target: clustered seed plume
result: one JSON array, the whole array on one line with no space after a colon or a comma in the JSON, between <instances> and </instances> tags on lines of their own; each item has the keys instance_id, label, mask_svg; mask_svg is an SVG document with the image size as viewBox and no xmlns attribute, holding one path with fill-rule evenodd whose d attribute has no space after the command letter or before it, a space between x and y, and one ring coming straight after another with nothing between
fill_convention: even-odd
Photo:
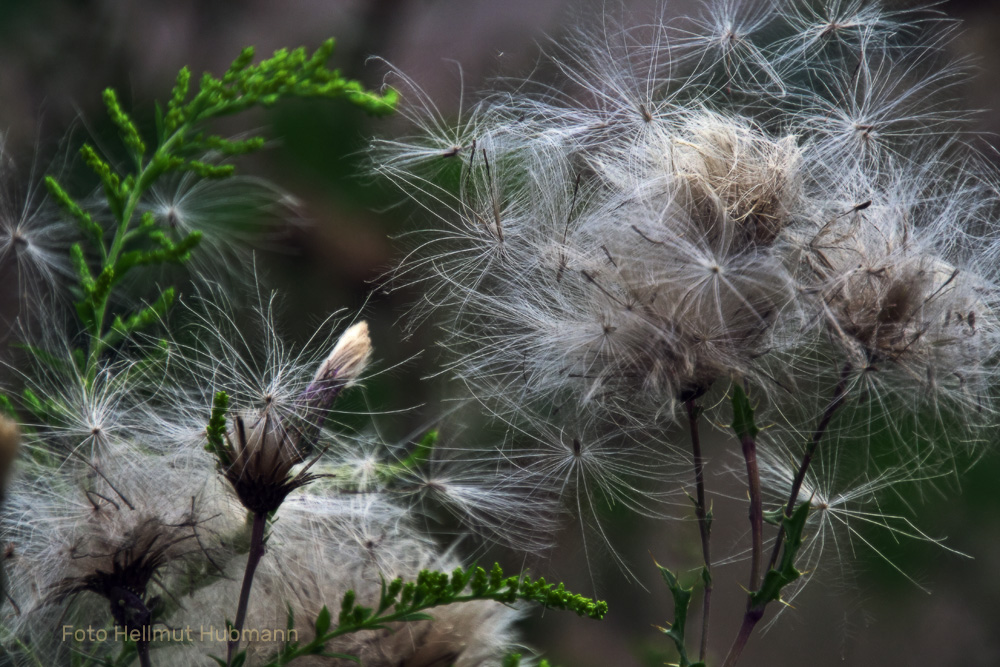
<instances>
[{"instance_id":1,"label":"clustered seed plume","mask_svg":"<svg viewBox=\"0 0 1000 667\"><path fill-rule=\"evenodd\" d=\"M402 454L380 443L361 461L359 442L336 432L335 407L342 392L362 380L372 353L366 322L356 322L331 342L316 341L306 350L292 350L274 330L271 300L259 309L261 335L246 326L238 330L227 303L204 298L191 330L180 334L161 364L116 363L102 367L90 381L80 375L56 391L41 372L33 375L32 391L54 399L40 408L21 449L32 455L15 468L0 521L8 602L2 609L6 642L14 638L39 656L63 662L76 644L59 640L63 625L109 622L134 628L163 628L197 623L220 628L233 615L251 536L247 515L272 516L248 615L249 628L284 632L289 609L300 637L308 641L322 607L335 609L350 589L362 600L377 600L383 580L412 579L424 568L456 568L460 561L418 527L412 478L418 471L400 462ZM514 640L511 626L521 612L493 602L476 602L463 611L440 607L429 622L348 636L329 645L333 651L362 655L368 664L394 665L406 660L444 657L458 665L497 664ZM218 640L185 645L150 641L153 653L185 665L219 652ZM218 441L205 443L214 392L231 395ZM244 642L251 664L265 664L282 645L265 637ZM16 432L3 421L4 471ZM467 510L481 519L492 510L474 502ZM419 512L428 519L433 511L424 505Z\"/></svg>"},{"instance_id":2,"label":"clustered seed plume","mask_svg":"<svg viewBox=\"0 0 1000 667\"><path fill-rule=\"evenodd\" d=\"M531 79L500 83L463 112L455 129L409 78L393 74L418 133L412 140L375 140L372 165L435 216L442 228L410 253L395 278L424 280L429 292L422 305L443 325L455 372L519 440L535 439L536 460L520 459L526 476L543 469L546 433L574 443L584 428L620 434L621 441L660 441L679 403L729 407L722 399L733 382L749 387L767 418L782 424L762 437L804 440L801 429L816 423L834 394L860 415L843 418L866 438L884 434L881 449L871 439L870 477L878 480L900 450L911 456L910 478L925 480L945 470L961 444L981 438L981 427L994 422L1000 341L996 173L968 142L967 113L953 108L954 86L964 80L964 68L944 53L953 25L926 9L899 12L862 0L819 2L706 2L700 17L635 21L637 27L621 27L605 16L595 30L582 29L556 44ZM907 437L903 422L928 431ZM642 447L624 447L641 460ZM679 458L663 446L662 459Z\"/></svg>"},{"instance_id":3,"label":"clustered seed plume","mask_svg":"<svg viewBox=\"0 0 1000 667\"><path fill-rule=\"evenodd\" d=\"M474 392L503 441L496 449L483 447L484 434L455 434L446 418L395 445L336 423L342 394L368 374L371 345L365 321L297 349L277 335L272 300L258 298L259 332L235 316L225 290L209 285L186 314L195 324L152 344L138 333L164 315L176 293L126 318L107 310L118 267L186 260L205 230L213 264L237 271L229 247L259 226L232 219L247 209L265 213L288 203L272 186L251 179L208 181L230 171L211 153L133 202L154 251L127 252L93 276L70 216L108 260L105 229L51 180L49 190L73 215L53 215L48 199L8 193L9 164L0 148L0 269L14 268L26 287L59 293L65 274L81 280L76 313L93 340L26 335L34 367L20 377L15 409L23 427L16 466L18 432L0 419L0 556L6 577L0 600L0 645L24 648L26 658L64 664L81 647L58 639L63 625L222 626L241 598L238 624L284 630L289 610L300 640L309 641L322 607L335 607L348 591L376 602L387 580L459 565L459 558L425 533L435 520L529 552L545 548L566 513L607 541L600 518L610 506L661 518L693 461L672 439L682 403L696 442L698 414L729 421L727 394L737 385L756 401L761 482L774 507L808 501L812 529L802 553L809 568L845 538L855 545L864 524L881 524L894 535L929 539L905 518L882 514L876 498L887 490L946 478L956 456L995 422L1000 328L998 178L967 138L967 114L951 105L964 68L945 57L951 26L930 10L895 11L864 0L791 1L719 0L691 17L583 27L555 45L531 79L498 84L452 124L411 80L397 74L413 136L374 142L373 167L437 218L440 229L412 251L395 278L424 284L423 307L443 326L454 373ZM497 665L512 645L517 608L483 601L434 609L433 618L343 636L326 648L372 665ZM821 419L825 430L840 409L811 468L799 463L804 431ZM167 664L191 664L219 645L171 643L159 648ZM129 147L141 153L142 140L111 92L105 97ZM280 645L260 637L243 642L249 665L266 663ZM109 166L95 158L109 200L130 194ZM216 93L236 96L240 61ZM174 101L166 122L198 108ZM699 445L693 446L696 476L704 474ZM275 69L299 51L267 61Z\"/></svg>"},{"instance_id":4,"label":"clustered seed plume","mask_svg":"<svg viewBox=\"0 0 1000 667\"><path fill-rule=\"evenodd\" d=\"M9 293L36 300L48 297L51 290L73 274L65 249L76 237L72 227L60 215L52 202L43 197L39 191L41 186L32 173L27 184L22 184L23 172L5 150L5 138L0 132L0 274L10 287Z\"/></svg>"}]
</instances>

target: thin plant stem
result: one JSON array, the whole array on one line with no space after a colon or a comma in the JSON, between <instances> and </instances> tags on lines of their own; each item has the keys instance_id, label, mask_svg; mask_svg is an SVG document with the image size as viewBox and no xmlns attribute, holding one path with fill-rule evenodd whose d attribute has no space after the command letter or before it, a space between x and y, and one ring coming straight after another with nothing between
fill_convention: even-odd
<instances>
[{"instance_id":1,"label":"thin plant stem","mask_svg":"<svg viewBox=\"0 0 1000 667\"><path fill-rule=\"evenodd\" d=\"M751 527L752 547L747 606L740 629L726 657L723 667L733 667L738 660L756 625L764 615L764 605L754 604L750 594L760 589L760 567L763 549L763 515L759 471L755 437L745 433L741 438L741 445L746 464L750 502L749 516Z\"/></svg>"},{"instance_id":2,"label":"thin plant stem","mask_svg":"<svg viewBox=\"0 0 1000 667\"><path fill-rule=\"evenodd\" d=\"M785 507L785 516L790 517L793 511L806 474L816 451L835 414L845 401L848 393L848 380L852 367L848 362L842 369L841 374L833 395L813 433L812 437L803 454L799 467L793 480L788 500ZM781 525L770 557L769 568L773 568L777 561L780 551L784 535L784 526Z\"/></svg>"},{"instance_id":3,"label":"thin plant stem","mask_svg":"<svg viewBox=\"0 0 1000 667\"><path fill-rule=\"evenodd\" d=\"M750 582L748 586L747 607L740 630L729 649L722 667L733 667L740 658L754 628L764 615L764 606L753 602L753 598L750 594L760 588L760 563L764 548L764 509L760 494L760 470L757 465L757 442L751 434L744 434L740 441L747 467L747 485L750 490L750 531L752 546L750 553Z\"/></svg>"},{"instance_id":4,"label":"thin plant stem","mask_svg":"<svg viewBox=\"0 0 1000 667\"><path fill-rule=\"evenodd\" d=\"M239 646L240 638L246 617L251 589L255 571L265 551L264 544L264 538L267 515L259 512L254 514L249 553L243 581L236 615L228 643L227 663L231 663Z\"/></svg>"},{"instance_id":5,"label":"thin plant stem","mask_svg":"<svg viewBox=\"0 0 1000 667\"><path fill-rule=\"evenodd\" d=\"M764 607L748 607L743 619L739 632L733 643L722 667L734 667L738 661L756 625L762 617L764 612Z\"/></svg>"},{"instance_id":6,"label":"thin plant stem","mask_svg":"<svg viewBox=\"0 0 1000 667\"><path fill-rule=\"evenodd\" d=\"M741 439L741 445L746 465L750 503L749 518L751 526L752 545L750 574L748 587L750 591L756 591L760 586L760 567L763 549L763 513L759 469L757 459L757 450L755 438L749 435L744 435Z\"/></svg>"},{"instance_id":7,"label":"thin plant stem","mask_svg":"<svg viewBox=\"0 0 1000 667\"><path fill-rule=\"evenodd\" d=\"M693 400L687 400L685 406L687 411L693 456L696 487L696 505L695 509L698 520L701 539L705 572L704 585L702 619L702 631L700 645L699 659L704 662L707 649L710 624L710 612L713 587L711 572L711 553L710 549L711 521L708 516L707 509L704 474L704 459L702 454L698 424L700 409Z\"/></svg>"},{"instance_id":8,"label":"thin plant stem","mask_svg":"<svg viewBox=\"0 0 1000 667\"><path fill-rule=\"evenodd\" d=\"M803 481L815 453L834 416L845 401L848 393L848 379L852 366L845 363L833 395L813 433L812 439L806 449L794 480L785 512L785 516L791 516ZM755 446L751 438L744 437L742 443L749 478L751 501L751 521L754 543L751 568L750 590L755 591L759 588L762 518L762 512ZM739 631L721 667L735 667L755 627L765 613L765 604L754 605L748 596L747 608ZM775 566L783 542L784 530L783 525L779 530L771 556L769 570Z\"/></svg>"}]
</instances>

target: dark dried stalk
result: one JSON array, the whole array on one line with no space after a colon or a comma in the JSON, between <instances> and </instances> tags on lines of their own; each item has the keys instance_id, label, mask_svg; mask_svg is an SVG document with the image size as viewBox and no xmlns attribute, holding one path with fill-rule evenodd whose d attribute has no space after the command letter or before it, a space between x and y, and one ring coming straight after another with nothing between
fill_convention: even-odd
<instances>
[{"instance_id":1,"label":"dark dried stalk","mask_svg":"<svg viewBox=\"0 0 1000 667\"><path fill-rule=\"evenodd\" d=\"M760 588L761 580L760 567L763 549L763 512L755 438L749 434L744 434L741 438L741 445L746 464L750 502L749 520L751 524L752 544L750 573L748 589L751 594ZM764 615L764 606L753 604L752 597L748 593L747 608L739 632L732 645L722 667L733 667L738 660L756 625Z\"/></svg>"},{"instance_id":2,"label":"dark dried stalk","mask_svg":"<svg viewBox=\"0 0 1000 667\"><path fill-rule=\"evenodd\" d=\"M707 513L707 509L704 476L704 459L702 454L698 424L700 409L693 400L687 400L685 406L687 411L692 448L696 487L696 505L695 510L699 525L702 547L705 572L702 618L702 631L699 656L700 661L705 660L709 635L711 601L713 586L711 575L711 558L710 545L711 525Z\"/></svg>"},{"instance_id":3,"label":"dark dried stalk","mask_svg":"<svg viewBox=\"0 0 1000 667\"><path fill-rule=\"evenodd\" d=\"M833 395L822 416L805 451L793 482L788 501L785 508L785 516L791 516L805 476L823 436L836 413L846 400L848 379L852 366L845 363ZM753 534L753 545L750 584L750 591L757 591L760 585L760 558L762 550L762 509L755 443L748 437L744 437L741 442L747 464L751 501L750 517ZM749 598L741 626L722 667L735 667L756 625L764 615L765 605L754 605ZM775 567L782 546L785 530L783 524L779 529L771 555L768 569Z\"/></svg>"},{"instance_id":4,"label":"dark dried stalk","mask_svg":"<svg viewBox=\"0 0 1000 667\"><path fill-rule=\"evenodd\" d=\"M264 538L267 514L259 512L254 514L249 553L240 595L235 621L230 633L228 644L227 663L231 663L239 647L242 630L245 623L251 589L255 571L265 551Z\"/></svg>"},{"instance_id":5,"label":"dark dried stalk","mask_svg":"<svg viewBox=\"0 0 1000 667\"><path fill-rule=\"evenodd\" d=\"M128 588L117 586L111 590L113 595L112 608L112 615L117 623L125 629L126 633L135 626L130 626L130 621L137 623L141 638L135 640L136 651L140 667L152 667L148 634L151 627L151 612L141 597Z\"/></svg>"},{"instance_id":6,"label":"dark dried stalk","mask_svg":"<svg viewBox=\"0 0 1000 667\"><path fill-rule=\"evenodd\" d=\"M743 457L746 461L747 469L747 485L750 491L750 532L752 545L750 553L750 582L747 587L751 593L760 588L760 563L764 550L764 508L760 493L760 470L757 464L757 442L753 435L746 433L740 439L740 445L743 449ZM723 664L723 667L733 667L740 658L754 628L764 615L764 606L753 604L753 599L747 594L747 609L743 616L743 621Z\"/></svg>"},{"instance_id":7,"label":"dark dried stalk","mask_svg":"<svg viewBox=\"0 0 1000 667\"><path fill-rule=\"evenodd\" d=\"M764 607L748 607L743 619L739 632L730 650L722 667L734 667L739 659L756 625L763 616L764 611Z\"/></svg>"},{"instance_id":8,"label":"dark dried stalk","mask_svg":"<svg viewBox=\"0 0 1000 667\"><path fill-rule=\"evenodd\" d=\"M759 469L757 459L757 451L755 438L749 435L744 435L741 439L741 445L746 465L750 503L749 518L751 526L752 547L751 556L751 567L748 587L750 591L757 591L760 586L760 567L763 549L763 540L762 536L763 524L763 513Z\"/></svg>"}]
</instances>

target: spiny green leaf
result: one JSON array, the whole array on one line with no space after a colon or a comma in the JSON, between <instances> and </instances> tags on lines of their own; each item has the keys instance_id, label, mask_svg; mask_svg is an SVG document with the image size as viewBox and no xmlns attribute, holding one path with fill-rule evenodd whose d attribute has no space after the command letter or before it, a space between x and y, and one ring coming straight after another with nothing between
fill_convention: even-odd
<instances>
[{"instance_id":1,"label":"spiny green leaf","mask_svg":"<svg viewBox=\"0 0 1000 667\"><path fill-rule=\"evenodd\" d=\"M429 461L439 438L439 433L436 429L427 432L417 444L414 449L400 464L407 469L414 469Z\"/></svg>"},{"instance_id":2,"label":"spiny green leaf","mask_svg":"<svg viewBox=\"0 0 1000 667\"><path fill-rule=\"evenodd\" d=\"M780 507L776 509L762 512L762 517L765 522L771 525L780 526L785 516L785 507Z\"/></svg>"},{"instance_id":3,"label":"spiny green leaf","mask_svg":"<svg viewBox=\"0 0 1000 667\"><path fill-rule=\"evenodd\" d=\"M777 569L771 569L765 574L760 590L750 593L750 602L753 607L761 608L770 602L780 600L781 592L784 587L798 579L802 575L794 566L794 560L802 544L802 535L810 507L809 502L803 502L795 509L790 517L784 517L782 521L785 529L785 535L781 558Z\"/></svg>"},{"instance_id":4,"label":"spiny green leaf","mask_svg":"<svg viewBox=\"0 0 1000 667\"><path fill-rule=\"evenodd\" d=\"M674 619L669 629L661 629L673 642L679 655L680 667L692 667L687 655L684 636L686 628L686 621L692 595L692 589L683 587L673 572L657 563L656 566L659 570L672 595L674 602Z\"/></svg>"}]
</instances>

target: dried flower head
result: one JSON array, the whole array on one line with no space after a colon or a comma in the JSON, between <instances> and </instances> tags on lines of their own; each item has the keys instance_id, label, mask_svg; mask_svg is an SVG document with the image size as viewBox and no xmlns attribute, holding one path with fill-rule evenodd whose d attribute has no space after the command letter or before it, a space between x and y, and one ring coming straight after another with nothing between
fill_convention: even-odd
<instances>
[{"instance_id":1,"label":"dried flower head","mask_svg":"<svg viewBox=\"0 0 1000 667\"><path fill-rule=\"evenodd\" d=\"M232 423L221 441L218 434L209 433L209 448L218 459L220 471L229 482L244 506L256 514L268 514L277 510L288 494L317 478L309 470L318 461L318 456L298 471L292 471L297 465L305 462L305 438L310 437L320 429L327 413L339 393L358 378L370 358L371 348L365 321L351 327L340 337L331 353L319 367L313 379L297 398L302 408L295 413L282 415L267 398L260 410L232 415ZM217 411L226 407L217 403Z\"/></svg>"},{"instance_id":2,"label":"dried flower head","mask_svg":"<svg viewBox=\"0 0 1000 667\"><path fill-rule=\"evenodd\" d=\"M309 466L292 474L293 468L304 461L304 457L298 446L298 433L287 429L272 413L266 411L248 426L238 413L233 419L233 425L225 435L226 447L216 453L220 460L220 472L229 481L244 507L255 513L266 514L277 510L288 494L312 481L316 477L308 472Z\"/></svg>"},{"instance_id":3,"label":"dried flower head","mask_svg":"<svg viewBox=\"0 0 1000 667\"><path fill-rule=\"evenodd\" d=\"M19 474L2 520L2 538L9 551L5 565L9 580L9 606L4 606L4 624L34 648L64 657L72 645L57 640L62 622L100 623L102 618L133 627L147 626L160 595L170 596L181 585L192 585L221 575L216 561L225 563L220 535L235 535L241 522L226 509L225 497L213 484L209 467L191 467L181 460L152 456L138 462L135 449L89 463L87 476L74 469L52 470L34 480Z\"/></svg>"},{"instance_id":4,"label":"dried flower head","mask_svg":"<svg viewBox=\"0 0 1000 667\"><path fill-rule=\"evenodd\" d=\"M953 202L922 201L919 191L903 197L894 178L891 190L871 186L866 200L839 215L828 212L829 219L806 241L801 282L805 297L812 300L816 323L823 325L832 348L833 366L839 363L850 369L854 390L881 397L902 395L913 405L932 405L936 412L944 407L964 413L967 421L991 411L990 389L996 380L1000 335L996 306L999 293L994 270L960 236L954 238Z\"/></svg>"},{"instance_id":5,"label":"dried flower head","mask_svg":"<svg viewBox=\"0 0 1000 667\"><path fill-rule=\"evenodd\" d=\"M31 179L27 187L19 185L20 175L13 162L5 151L3 134L0 134L0 274L16 286L16 294L22 306L34 310L38 305L37 301L51 296L59 283L73 275L67 252L69 245L77 238L74 227L41 192L40 184Z\"/></svg>"}]
</instances>

